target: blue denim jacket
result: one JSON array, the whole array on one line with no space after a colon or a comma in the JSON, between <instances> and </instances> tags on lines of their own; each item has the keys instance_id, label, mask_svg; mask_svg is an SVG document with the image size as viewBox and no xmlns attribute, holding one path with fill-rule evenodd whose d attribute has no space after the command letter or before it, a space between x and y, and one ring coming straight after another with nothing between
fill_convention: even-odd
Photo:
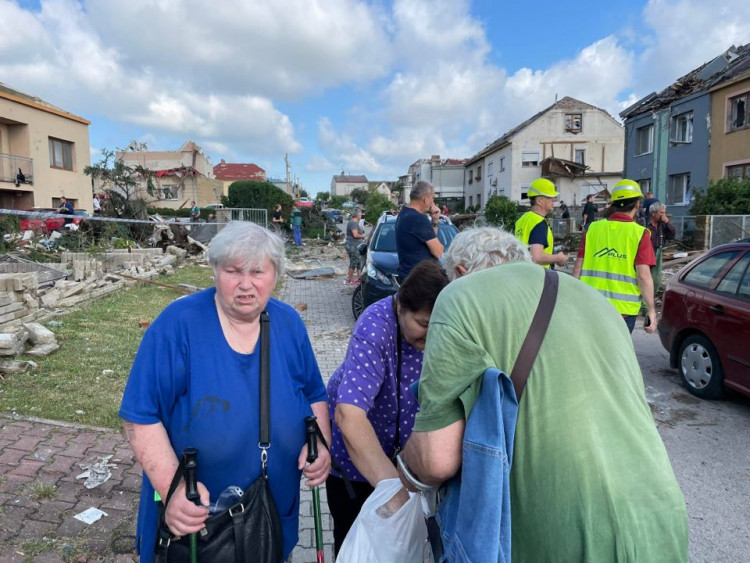
<instances>
[{"instance_id":1,"label":"blue denim jacket","mask_svg":"<svg viewBox=\"0 0 750 563\"><path fill-rule=\"evenodd\" d=\"M445 497L439 507L437 518L441 530L444 552L441 562L486 563L490 562L509 563L511 559L511 521L509 479L518 406L514 389L509 376L495 368L490 368L484 373L480 393L467 421L463 441L463 461L461 470L447 483ZM462 488L462 482L466 482L467 486Z\"/></svg>"}]
</instances>

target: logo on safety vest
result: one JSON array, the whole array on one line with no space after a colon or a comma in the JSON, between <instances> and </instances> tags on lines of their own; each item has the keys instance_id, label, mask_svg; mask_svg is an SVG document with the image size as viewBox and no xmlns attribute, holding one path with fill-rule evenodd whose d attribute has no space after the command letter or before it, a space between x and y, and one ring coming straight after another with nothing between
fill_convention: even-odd
<instances>
[{"instance_id":1,"label":"logo on safety vest","mask_svg":"<svg viewBox=\"0 0 750 563\"><path fill-rule=\"evenodd\" d=\"M609 248L605 247L595 253L593 257L606 257L613 258L621 260L627 260L627 254L621 253L615 248Z\"/></svg>"}]
</instances>

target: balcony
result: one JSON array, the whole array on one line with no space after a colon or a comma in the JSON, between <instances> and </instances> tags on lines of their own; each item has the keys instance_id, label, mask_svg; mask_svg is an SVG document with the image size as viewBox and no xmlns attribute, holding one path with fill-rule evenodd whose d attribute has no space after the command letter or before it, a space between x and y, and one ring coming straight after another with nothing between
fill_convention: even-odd
<instances>
[{"instance_id":1,"label":"balcony","mask_svg":"<svg viewBox=\"0 0 750 563\"><path fill-rule=\"evenodd\" d=\"M17 188L24 184L33 185L33 159L9 154L0 153L0 183L4 182L13 183Z\"/></svg>"}]
</instances>

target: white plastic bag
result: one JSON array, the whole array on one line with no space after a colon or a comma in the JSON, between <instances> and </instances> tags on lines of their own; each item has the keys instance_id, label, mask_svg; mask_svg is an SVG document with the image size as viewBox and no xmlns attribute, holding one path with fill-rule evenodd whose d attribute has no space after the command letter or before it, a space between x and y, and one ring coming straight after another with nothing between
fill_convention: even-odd
<instances>
[{"instance_id":1,"label":"white plastic bag","mask_svg":"<svg viewBox=\"0 0 750 563\"><path fill-rule=\"evenodd\" d=\"M348 533L337 556L336 563L423 563L426 551L430 549L427 540L427 529L420 494L409 493L409 500L394 514L388 517L380 516L388 512L383 506L403 488L401 481L397 478L380 481L373 492L364 503L359 514Z\"/></svg>"}]
</instances>

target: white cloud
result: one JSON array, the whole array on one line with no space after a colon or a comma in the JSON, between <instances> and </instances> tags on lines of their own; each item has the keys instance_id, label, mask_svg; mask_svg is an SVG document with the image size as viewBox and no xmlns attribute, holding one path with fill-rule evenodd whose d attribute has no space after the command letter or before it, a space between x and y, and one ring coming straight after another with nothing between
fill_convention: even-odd
<instances>
[{"instance_id":1,"label":"white cloud","mask_svg":"<svg viewBox=\"0 0 750 563\"><path fill-rule=\"evenodd\" d=\"M319 155L313 155L308 161L305 167L306 170L312 172L331 172L335 170L335 165L326 158Z\"/></svg>"},{"instance_id":2,"label":"white cloud","mask_svg":"<svg viewBox=\"0 0 750 563\"><path fill-rule=\"evenodd\" d=\"M359 146L349 134L337 132L328 118L324 117L318 120L318 140L321 147L328 152L328 159L333 159L337 168L341 168L348 173L356 174L365 173L382 173L382 168L371 153Z\"/></svg>"}]
</instances>

